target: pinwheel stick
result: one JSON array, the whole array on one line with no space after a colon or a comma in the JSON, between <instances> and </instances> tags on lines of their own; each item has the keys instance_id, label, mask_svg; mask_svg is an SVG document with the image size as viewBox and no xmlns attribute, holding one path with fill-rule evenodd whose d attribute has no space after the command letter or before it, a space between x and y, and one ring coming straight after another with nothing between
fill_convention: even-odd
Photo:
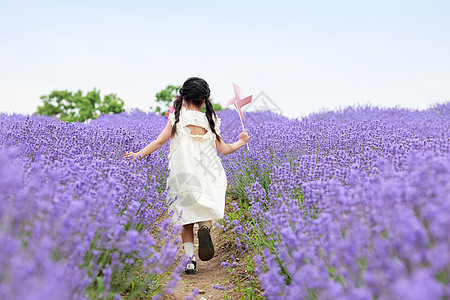
<instances>
[{"instance_id":1,"label":"pinwheel stick","mask_svg":"<svg viewBox=\"0 0 450 300\"><path fill-rule=\"evenodd\" d=\"M235 103L234 103L236 108L238 111L238 112L240 119L243 129L245 129L244 126L242 118L240 113L239 112L238 106L237 105L237 101L235 101ZM249 147L247 142L246 147L247 145L247 149L249 152Z\"/></svg>"}]
</instances>

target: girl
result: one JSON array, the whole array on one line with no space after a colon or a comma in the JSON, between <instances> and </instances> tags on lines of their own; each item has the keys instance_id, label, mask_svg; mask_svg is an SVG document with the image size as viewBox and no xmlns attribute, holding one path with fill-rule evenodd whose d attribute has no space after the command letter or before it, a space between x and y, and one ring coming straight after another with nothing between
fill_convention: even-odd
<instances>
[{"instance_id":1,"label":"girl","mask_svg":"<svg viewBox=\"0 0 450 300\"><path fill-rule=\"evenodd\" d=\"M249 141L249 137L245 129L240 133L238 142L226 144L220 136L220 127L221 119L218 118L210 101L210 90L206 81L197 77L191 77L186 80L179 92L180 94L174 103L175 111L169 114L169 121L159 137L137 153L129 152L124 153L125 158L145 157L158 149L170 138L169 168L170 174L165 185L168 190L168 199L176 199L169 208L174 210L172 217L172 223L183 225L182 236L183 247L185 254L189 259L185 269L185 274L197 274L196 262L194 254L194 223L198 223L199 227L197 234L199 242L198 257L204 261L210 260L214 255L214 249L210 234L212 219L222 219L224 214L225 198L227 183L224 169L216 149L223 155L231 153L242 147ZM206 113L201 112L202 106L206 104Z\"/></svg>"}]
</instances>

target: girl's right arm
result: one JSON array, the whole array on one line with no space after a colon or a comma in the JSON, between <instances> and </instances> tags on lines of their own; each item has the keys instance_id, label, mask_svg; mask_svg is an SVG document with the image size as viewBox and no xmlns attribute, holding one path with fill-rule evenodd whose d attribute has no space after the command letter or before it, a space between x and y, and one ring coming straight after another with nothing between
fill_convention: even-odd
<instances>
[{"instance_id":1,"label":"girl's right arm","mask_svg":"<svg viewBox=\"0 0 450 300\"><path fill-rule=\"evenodd\" d=\"M216 138L216 146L219 151L222 155L226 155L231 153L237 150L243 146L249 141L249 137L245 129L240 133L239 138L240 139L236 142L231 144L226 144L223 140L219 141Z\"/></svg>"},{"instance_id":2,"label":"girl's right arm","mask_svg":"<svg viewBox=\"0 0 450 300\"><path fill-rule=\"evenodd\" d=\"M161 132L157 139L152 142L144 148L138 152L136 153L130 152L126 152L123 156L128 159L128 158L132 157L133 162L137 156L138 158L140 154L143 158L144 157L152 153L161 147L166 141L170 139L171 135L172 127L170 120L169 120L166 125L165 129Z\"/></svg>"}]
</instances>

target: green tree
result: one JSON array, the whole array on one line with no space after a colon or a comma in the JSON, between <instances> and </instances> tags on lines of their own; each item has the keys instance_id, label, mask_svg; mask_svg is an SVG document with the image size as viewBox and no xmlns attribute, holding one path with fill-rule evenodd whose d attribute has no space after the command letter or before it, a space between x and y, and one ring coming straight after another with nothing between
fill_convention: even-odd
<instances>
[{"instance_id":1,"label":"green tree","mask_svg":"<svg viewBox=\"0 0 450 300\"><path fill-rule=\"evenodd\" d=\"M175 100L178 95L181 88L181 86L177 86L169 85L165 88L167 89L162 90L156 94L156 100L155 100L158 104L155 108L151 107L151 110L163 116L165 115L166 111L168 111L171 105L173 105L173 101ZM215 111L224 110L220 104L216 103L213 102L213 98L209 98L213 106ZM202 109L202 112L206 112L206 106L204 105Z\"/></svg>"},{"instance_id":2,"label":"green tree","mask_svg":"<svg viewBox=\"0 0 450 300\"><path fill-rule=\"evenodd\" d=\"M84 97L81 90L78 90L75 94L66 90L62 91L55 90L50 94L39 97L43 100L43 105L37 108L37 114L44 115L53 116L62 120L72 122L77 121L82 122L88 119L95 119L103 114L118 113L123 112L124 101L115 94L108 94L102 99L100 98L100 90L97 91L94 87L95 90L88 92Z\"/></svg>"},{"instance_id":3,"label":"green tree","mask_svg":"<svg viewBox=\"0 0 450 300\"><path fill-rule=\"evenodd\" d=\"M165 88L167 89L162 90L156 94L156 100L157 104L156 108L151 107L151 111L152 110L156 113L161 115L164 116L166 111L168 111L174 100L175 100L178 95L178 93L181 88L181 86L177 86L169 85Z\"/></svg>"}]
</instances>

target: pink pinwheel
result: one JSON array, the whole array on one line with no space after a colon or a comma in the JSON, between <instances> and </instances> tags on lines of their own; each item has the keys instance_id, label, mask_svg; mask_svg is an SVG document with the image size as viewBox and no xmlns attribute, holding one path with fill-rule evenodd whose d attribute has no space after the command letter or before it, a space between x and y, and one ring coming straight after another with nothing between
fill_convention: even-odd
<instances>
[{"instance_id":1,"label":"pink pinwheel","mask_svg":"<svg viewBox=\"0 0 450 300\"><path fill-rule=\"evenodd\" d=\"M234 83L233 84L234 91L236 96L232 98L228 101L227 106L229 106L232 104L234 104L240 115L244 120L245 118L241 110L242 107L250 103L252 99L252 95L251 95L247 97L243 98L243 89Z\"/></svg>"},{"instance_id":2,"label":"pink pinwheel","mask_svg":"<svg viewBox=\"0 0 450 300\"><path fill-rule=\"evenodd\" d=\"M228 101L227 106L229 106L232 104L234 104L239 113L242 126L243 129L245 129L244 126L242 119L246 119L245 118L241 110L242 107L250 103L252 99L252 95L251 95L247 97L243 98L243 90L239 86L234 83L233 84L234 91L236 96L232 98ZM249 147L247 143L247 150L249 150Z\"/></svg>"}]
</instances>

